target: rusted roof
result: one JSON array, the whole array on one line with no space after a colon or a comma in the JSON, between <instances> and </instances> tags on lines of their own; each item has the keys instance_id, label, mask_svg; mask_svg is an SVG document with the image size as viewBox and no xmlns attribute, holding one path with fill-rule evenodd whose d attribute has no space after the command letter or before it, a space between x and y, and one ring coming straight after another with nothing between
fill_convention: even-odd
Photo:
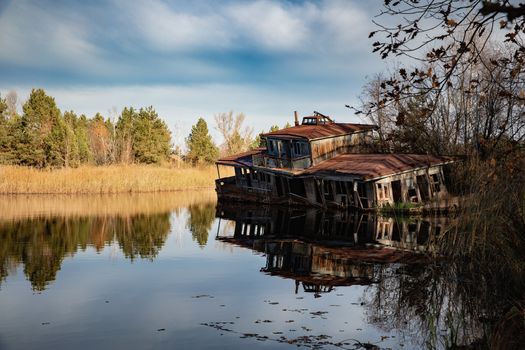
<instances>
[{"instance_id":1,"label":"rusted roof","mask_svg":"<svg viewBox=\"0 0 525 350\"><path fill-rule=\"evenodd\" d=\"M233 166L237 165L252 166L252 156L257 154L261 154L266 148L256 148L251 150L244 152L221 158L216 162L216 164Z\"/></svg>"},{"instance_id":2,"label":"rusted roof","mask_svg":"<svg viewBox=\"0 0 525 350\"><path fill-rule=\"evenodd\" d=\"M327 123L329 124L315 125L300 125L287 128L264 134L262 136L271 137L296 137L305 138L309 140L321 139L322 138L346 135L362 131L378 129L377 125L367 124L334 123Z\"/></svg>"},{"instance_id":3,"label":"rusted roof","mask_svg":"<svg viewBox=\"0 0 525 350\"><path fill-rule=\"evenodd\" d=\"M338 174L355 175L366 180L378 178L404 172L413 169L421 168L448 163L457 160L454 156L438 156L415 154L342 154L307 169L302 175L306 175L323 174L323 175Z\"/></svg>"}]
</instances>

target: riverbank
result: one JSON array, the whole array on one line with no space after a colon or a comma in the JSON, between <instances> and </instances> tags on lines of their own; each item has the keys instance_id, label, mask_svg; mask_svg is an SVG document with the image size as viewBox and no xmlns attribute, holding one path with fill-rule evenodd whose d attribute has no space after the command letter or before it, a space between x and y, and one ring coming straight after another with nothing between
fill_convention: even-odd
<instances>
[{"instance_id":1,"label":"riverbank","mask_svg":"<svg viewBox=\"0 0 525 350\"><path fill-rule=\"evenodd\" d=\"M76 168L65 168L52 170L46 169L41 170L27 167L11 166L0 166L0 194L87 194L157 192L205 189L214 189L214 180L217 176L216 170L214 166L202 167L191 167L177 168L157 166L135 165L114 165L110 166L84 166Z\"/></svg>"}]
</instances>

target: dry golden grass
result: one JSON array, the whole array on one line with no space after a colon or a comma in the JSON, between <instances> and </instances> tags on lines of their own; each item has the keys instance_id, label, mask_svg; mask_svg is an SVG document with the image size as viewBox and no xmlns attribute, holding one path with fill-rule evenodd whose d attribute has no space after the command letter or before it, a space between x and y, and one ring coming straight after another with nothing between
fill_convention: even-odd
<instances>
[{"instance_id":1,"label":"dry golden grass","mask_svg":"<svg viewBox=\"0 0 525 350\"><path fill-rule=\"evenodd\" d=\"M217 177L216 167L212 166L199 168L188 167L184 168L175 168L156 166L134 165L115 165L111 166L84 166L77 168L68 168L53 170L40 170L26 167L0 166L0 194L86 194L151 192L208 189L214 189L214 181Z\"/></svg>"},{"instance_id":2,"label":"dry golden grass","mask_svg":"<svg viewBox=\"0 0 525 350\"><path fill-rule=\"evenodd\" d=\"M75 216L112 216L119 215L123 216L139 214L152 214L173 211L193 205L208 203L215 203L217 199L215 191L211 190L196 190L194 191L185 191L154 193L135 193L101 194L69 195L65 194L51 195L0 195L0 220L11 220L31 217L50 216L68 217Z\"/></svg>"}]
</instances>

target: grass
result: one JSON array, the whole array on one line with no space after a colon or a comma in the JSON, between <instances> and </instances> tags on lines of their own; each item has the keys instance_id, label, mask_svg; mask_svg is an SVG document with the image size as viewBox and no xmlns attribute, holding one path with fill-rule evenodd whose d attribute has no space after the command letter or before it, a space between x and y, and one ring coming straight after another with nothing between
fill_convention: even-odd
<instances>
[{"instance_id":1,"label":"grass","mask_svg":"<svg viewBox=\"0 0 525 350\"><path fill-rule=\"evenodd\" d=\"M0 166L0 194L99 194L174 191L202 189L213 189L217 174L215 166L176 168L157 166L135 165L114 165L110 166L84 166L77 168L68 168L52 170L41 170L27 167L11 166Z\"/></svg>"}]
</instances>

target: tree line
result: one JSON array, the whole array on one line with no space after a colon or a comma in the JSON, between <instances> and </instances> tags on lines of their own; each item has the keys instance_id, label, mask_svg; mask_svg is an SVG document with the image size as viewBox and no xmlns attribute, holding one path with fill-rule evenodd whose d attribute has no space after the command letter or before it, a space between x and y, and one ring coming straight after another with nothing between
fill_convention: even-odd
<instances>
[{"instance_id":1,"label":"tree line","mask_svg":"<svg viewBox=\"0 0 525 350\"><path fill-rule=\"evenodd\" d=\"M246 118L243 113L236 114L229 112L215 115L216 128L224 139L223 144L217 145L211 137L206 121L201 117L192 127L191 132L185 140L186 149L183 153L180 147L173 147L171 133L166 123L160 118L153 107L139 108L125 107L116 118L108 118L98 113L92 119L83 114L79 115L72 111L61 112L54 99L42 89L33 89L28 99L23 103L21 115L17 110L18 98L15 92L8 93L5 98L0 97L0 165L15 165L46 168L77 167L84 164L95 165L124 164L161 164L169 161L173 157L181 159L192 165L201 165L213 163L221 156L242 152L255 147L264 146L260 136L252 137L253 129L243 126ZM272 127L270 131L278 129L277 125Z\"/></svg>"},{"instance_id":2,"label":"tree line","mask_svg":"<svg viewBox=\"0 0 525 350\"><path fill-rule=\"evenodd\" d=\"M16 99L12 93L6 98L0 98L0 164L31 166L41 168L75 167L84 164L103 165L117 163L159 163L168 159L172 151L170 132L165 122L160 119L153 107L141 108L137 110L131 107L124 108L116 121L104 117L98 112L92 119L83 115L79 116L72 111L61 112L57 106L53 97L47 95L43 89L33 89L28 99L22 106L22 115L16 112Z\"/></svg>"}]
</instances>

